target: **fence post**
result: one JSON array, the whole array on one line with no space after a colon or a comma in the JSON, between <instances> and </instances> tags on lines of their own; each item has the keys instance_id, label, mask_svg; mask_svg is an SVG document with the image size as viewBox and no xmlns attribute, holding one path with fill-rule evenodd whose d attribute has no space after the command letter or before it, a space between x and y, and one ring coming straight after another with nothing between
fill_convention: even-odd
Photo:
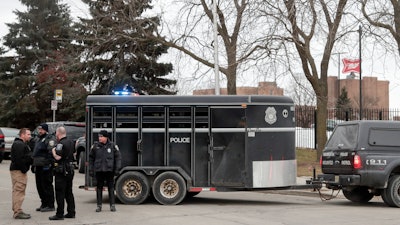
<instances>
[{"instance_id":1,"label":"fence post","mask_svg":"<svg viewBox=\"0 0 400 225\"><path fill-rule=\"evenodd\" d=\"M314 149L317 149L317 123L318 125L317 116L317 111L318 110L314 109Z\"/></svg>"}]
</instances>

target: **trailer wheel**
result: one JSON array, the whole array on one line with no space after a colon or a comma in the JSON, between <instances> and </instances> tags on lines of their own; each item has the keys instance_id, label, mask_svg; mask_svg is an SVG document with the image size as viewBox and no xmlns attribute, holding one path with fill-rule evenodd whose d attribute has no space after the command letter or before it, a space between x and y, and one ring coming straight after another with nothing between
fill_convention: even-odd
<instances>
[{"instance_id":1,"label":"trailer wheel","mask_svg":"<svg viewBox=\"0 0 400 225\"><path fill-rule=\"evenodd\" d=\"M187 191L185 181L178 173L167 171L169 172L164 172L157 176L153 184L152 190L155 198L160 204L167 205L174 205L178 204L185 198Z\"/></svg>"},{"instance_id":2,"label":"trailer wheel","mask_svg":"<svg viewBox=\"0 0 400 225\"><path fill-rule=\"evenodd\" d=\"M400 175L395 175L391 177L390 177L387 188L382 191L382 198L386 205L393 207L400 207Z\"/></svg>"},{"instance_id":3,"label":"trailer wheel","mask_svg":"<svg viewBox=\"0 0 400 225\"><path fill-rule=\"evenodd\" d=\"M83 151L82 150L79 154L78 168L78 172L80 173L84 173L85 171L84 172L85 168L85 152Z\"/></svg>"},{"instance_id":4,"label":"trailer wheel","mask_svg":"<svg viewBox=\"0 0 400 225\"><path fill-rule=\"evenodd\" d=\"M149 182L146 176L139 172L126 172L119 176L116 182L116 194L118 198L122 203L127 204L140 204L146 200L149 195L150 189Z\"/></svg>"},{"instance_id":5,"label":"trailer wheel","mask_svg":"<svg viewBox=\"0 0 400 225\"><path fill-rule=\"evenodd\" d=\"M349 200L353 202L361 203L365 203L369 201L373 198L374 194L369 192L367 187L357 187L355 188L350 190L342 189L343 193L344 196Z\"/></svg>"}]
</instances>

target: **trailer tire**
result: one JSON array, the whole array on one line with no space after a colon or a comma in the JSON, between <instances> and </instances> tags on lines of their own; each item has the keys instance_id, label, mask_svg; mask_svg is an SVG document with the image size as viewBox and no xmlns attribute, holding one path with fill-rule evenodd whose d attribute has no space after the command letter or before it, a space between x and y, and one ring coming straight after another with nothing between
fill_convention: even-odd
<instances>
[{"instance_id":1,"label":"trailer tire","mask_svg":"<svg viewBox=\"0 0 400 225\"><path fill-rule=\"evenodd\" d=\"M127 172L120 175L116 182L116 194L118 198L122 203L127 204L140 204L145 201L148 197L150 192L150 188L148 178L143 174L139 172L133 171L135 172Z\"/></svg>"},{"instance_id":2,"label":"trailer tire","mask_svg":"<svg viewBox=\"0 0 400 225\"><path fill-rule=\"evenodd\" d=\"M175 205L180 203L185 197L187 193L187 190L186 186L185 181L182 176L175 172L168 171L162 173L155 178L152 188L154 198L161 204L166 205Z\"/></svg>"},{"instance_id":3,"label":"trailer tire","mask_svg":"<svg viewBox=\"0 0 400 225\"><path fill-rule=\"evenodd\" d=\"M391 207L400 207L400 193L399 195L400 187L400 175L394 175L389 178L388 184L387 188L382 191L382 198L385 203L386 204Z\"/></svg>"},{"instance_id":4,"label":"trailer tire","mask_svg":"<svg viewBox=\"0 0 400 225\"><path fill-rule=\"evenodd\" d=\"M355 188L350 190L342 189L343 194L346 198L347 199L353 202L361 203L365 203L369 201L373 198L374 194L369 192L367 187L357 187Z\"/></svg>"}]
</instances>

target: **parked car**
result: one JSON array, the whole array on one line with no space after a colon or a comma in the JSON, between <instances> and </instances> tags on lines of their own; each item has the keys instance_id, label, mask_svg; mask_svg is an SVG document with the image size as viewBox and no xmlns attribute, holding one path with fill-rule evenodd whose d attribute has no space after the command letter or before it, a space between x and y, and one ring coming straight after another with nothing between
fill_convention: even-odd
<instances>
[{"instance_id":1,"label":"parked car","mask_svg":"<svg viewBox=\"0 0 400 225\"><path fill-rule=\"evenodd\" d=\"M16 137L18 137L19 129L7 127L0 127L0 163L3 159L7 159L10 157L11 147Z\"/></svg>"},{"instance_id":2,"label":"parked car","mask_svg":"<svg viewBox=\"0 0 400 225\"><path fill-rule=\"evenodd\" d=\"M0 135L0 163L2 162L4 155L4 144L5 146L4 139L4 135Z\"/></svg>"}]
</instances>

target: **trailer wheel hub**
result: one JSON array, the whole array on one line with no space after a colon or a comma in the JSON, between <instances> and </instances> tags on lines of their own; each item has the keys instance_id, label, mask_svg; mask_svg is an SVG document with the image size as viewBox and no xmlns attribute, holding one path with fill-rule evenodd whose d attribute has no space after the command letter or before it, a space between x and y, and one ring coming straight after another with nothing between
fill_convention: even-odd
<instances>
[{"instance_id":1,"label":"trailer wheel hub","mask_svg":"<svg viewBox=\"0 0 400 225\"><path fill-rule=\"evenodd\" d=\"M140 183L135 180L126 180L124 183L123 187L123 191L124 195L130 198L134 198L138 196L141 192L142 191L142 187L141 187Z\"/></svg>"},{"instance_id":2,"label":"trailer wheel hub","mask_svg":"<svg viewBox=\"0 0 400 225\"><path fill-rule=\"evenodd\" d=\"M160 192L163 197L168 198L172 198L176 197L179 192L179 185L175 180L171 179L167 179L163 181L160 186Z\"/></svg>"}]
</instances>

